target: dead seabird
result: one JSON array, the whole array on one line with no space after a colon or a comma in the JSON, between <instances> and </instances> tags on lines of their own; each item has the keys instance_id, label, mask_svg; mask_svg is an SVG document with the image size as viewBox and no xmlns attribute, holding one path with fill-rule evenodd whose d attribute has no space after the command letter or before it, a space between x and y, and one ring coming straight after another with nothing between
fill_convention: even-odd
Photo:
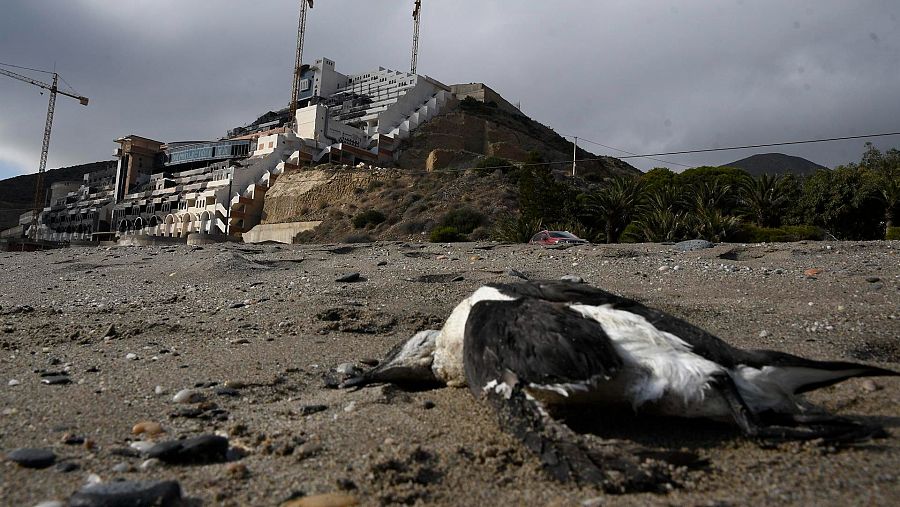
<instances>
[{"instance_id":1,"label":"dead seabird","mask_svg":"<svg viewBox=\"0 0 900 507\"><path fill-rule=\"evenodd\" d=\"M393 349L378 366L344 383L346 388L373 383L440 383L452 386L468 385L476 397L484 398L497 410L505 426L541 458L542 463L555 477L601 484L610 490L654 489L667 480L664 473L648 468L646 458L676 461L678 456L664 456L636 448L594 449L580 437L550 416L558 408L576 405L603 412L625 405L638 413L732 421L747 436L768 440L826 439L832 441L857 440L883 434L883 429L818 411L802 399L803 393L858 376L897 376L898 372L856 363L811 360L776 351L738 349L707 332L680 319L588 285L559 281L532 281L513 284L492 284L480 288L454 308L441 330L424 330Z\"/></svg>"}]
</instances>

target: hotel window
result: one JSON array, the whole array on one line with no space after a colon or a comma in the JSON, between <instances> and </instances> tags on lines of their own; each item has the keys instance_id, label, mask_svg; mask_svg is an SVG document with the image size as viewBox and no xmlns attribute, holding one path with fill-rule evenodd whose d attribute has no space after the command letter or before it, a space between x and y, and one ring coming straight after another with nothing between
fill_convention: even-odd
<instances>
[{"instance_id":1,"label":"hotel window","mask_svg":"<svg viewBox=\"0 0 900 507\"><path fill-rule=\"evenodd\" d=\"M274 147L274 142L272 141L270 141L268 145L268 149L269 147L270 149Z\"/></svg>"}]
</instances>

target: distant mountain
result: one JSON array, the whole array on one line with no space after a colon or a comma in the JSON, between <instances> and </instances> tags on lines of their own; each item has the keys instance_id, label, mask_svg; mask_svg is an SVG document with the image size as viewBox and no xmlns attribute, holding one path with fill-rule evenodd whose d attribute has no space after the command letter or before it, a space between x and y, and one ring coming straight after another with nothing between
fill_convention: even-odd
<instances>
[{"instance_id":1,"label":"distant mountain","mask_svg":"<svg viewBox=\"0 0 900 507\"><path fill-rule=\"evenodd\" d=\"M32 209L34 198L36 179L37 175L33 173L0 180L0 230L18 225L18 219L21 214ZM51 184L61 181L82 181L84 174L116 166L116 161L103 161L62 168L47 170L45 174L45 189L49 189Z\"/></svg>"},{"instance_id":2,"label":"distant mountain","mask_svg":"<svg viewBox=\"0 0 900 507\"><path fill-rule=\"evenodd\" d=\"M722 165L742 169L754 176L759 176L763 174L783 174L806 175L813 173L818 170L827 168L803 158L777 153L771 153L767 154L758 154L730 163Z\"/></svg>"}]
</instances>

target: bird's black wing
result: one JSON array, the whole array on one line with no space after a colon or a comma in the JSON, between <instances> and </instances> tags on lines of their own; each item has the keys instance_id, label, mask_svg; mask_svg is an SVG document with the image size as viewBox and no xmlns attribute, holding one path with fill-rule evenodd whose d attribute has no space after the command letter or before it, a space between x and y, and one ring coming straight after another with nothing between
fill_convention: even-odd
<instances>
[{"instance_id":1,"label":"bird's black wing","mask_svg":"<svg viewBox=\"0 0 900 507\"><path fill-rule=\"evenodd\" d=\"M548 416L534 399L527 396L525 390L532 383L578 383L597 376L613 376L622 368L622 362L602 328L596 321L584 318L564 305L527 297L511 301L484 301L474 305L466 322L464 352L466 379L476 398L486 401L496 412L502 427L516 437L538 457L544 469L557 480L594 484L609 492L662 491L673 482L667 466L646 462L646 449L638 445L620 442L615 445L595 446L563 424ZM506 390L483 389L492 381L506 384Z\"/></svg>"},{"instance_id":2,"label":"bird's black wing","mask_svg":"<svg viewBox=\"0 0 900 507\"><path fill-rule=\"evenodd\" d=\"M734 347L708 332L683 320L662 311L650 308L636 301L613 294L586 284L569 282L560 280L532 281L513 284L492 284L491 286L512 297L528 297L541 299L546 301L573 304L578 303L594 306L609 305L616 309L630 312L641 316L661 331L671 333L691 345L693 352L707 359L729 368L741 364L754 365L758 358L753 354Z\"/></svg>"},{"instance_id":3,"label":"bird's black wing","mask_svg":"<svg viewBox=\"0 0 900 507\"><path fill-rule=\"evenodd\" d=\"M466 322L464 350L464 363L468 384L476 393L492 380L501 381L500 376L505 372L513 373L521 382L541 384L582 382L598 376L612 377L621 369L622 360L600 324L584 317L562 304L526 297L510 301L483 301L473 307Z\"/></svg>"}]
</instances>

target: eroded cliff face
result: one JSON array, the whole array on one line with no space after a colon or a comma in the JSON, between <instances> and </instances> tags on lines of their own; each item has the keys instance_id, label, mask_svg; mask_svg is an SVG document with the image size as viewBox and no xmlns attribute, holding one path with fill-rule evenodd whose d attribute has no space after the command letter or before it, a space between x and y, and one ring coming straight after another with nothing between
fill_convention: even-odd
<instances>
[{"instance_id":1,"label":"eroded cliff face","mask_svg":"<svg viewBox=\"0 0 900 507\"><path fill-rule=\"evenodd\" d=\"M367 170L342 170L312 169L289 171L281 175L266 195L262 223L266 224L290 222L306 219L310 216L327 214L327 209L331 206L355 200L361 189L366 189L373 180L379 178L379 173Z\"/></svg>"},{"instance_id":2,"label":"eroded cliff face","mask_svg":"<svg viewBox=\"0 0 900 507\"><path fill-rule=\"evenodd\" d=\"M473 104L460 103L457 108L435 118L415 131L411 138L403 142L399 164L401 168L435 170L473 166L480 157L498 157L521 163L528 160L530 151L537 154L546 162L561 162L557 167L560 172L569 172L571 167L561 163L572 161L572 144L551 129L521 114L517 115L479 103ZM619 175L637 175L640 171L623 161L610 157L600 157L579 148L578 159L599 159L578 163L579 174L601 178Z\"/></svg>"}]
</instances>

